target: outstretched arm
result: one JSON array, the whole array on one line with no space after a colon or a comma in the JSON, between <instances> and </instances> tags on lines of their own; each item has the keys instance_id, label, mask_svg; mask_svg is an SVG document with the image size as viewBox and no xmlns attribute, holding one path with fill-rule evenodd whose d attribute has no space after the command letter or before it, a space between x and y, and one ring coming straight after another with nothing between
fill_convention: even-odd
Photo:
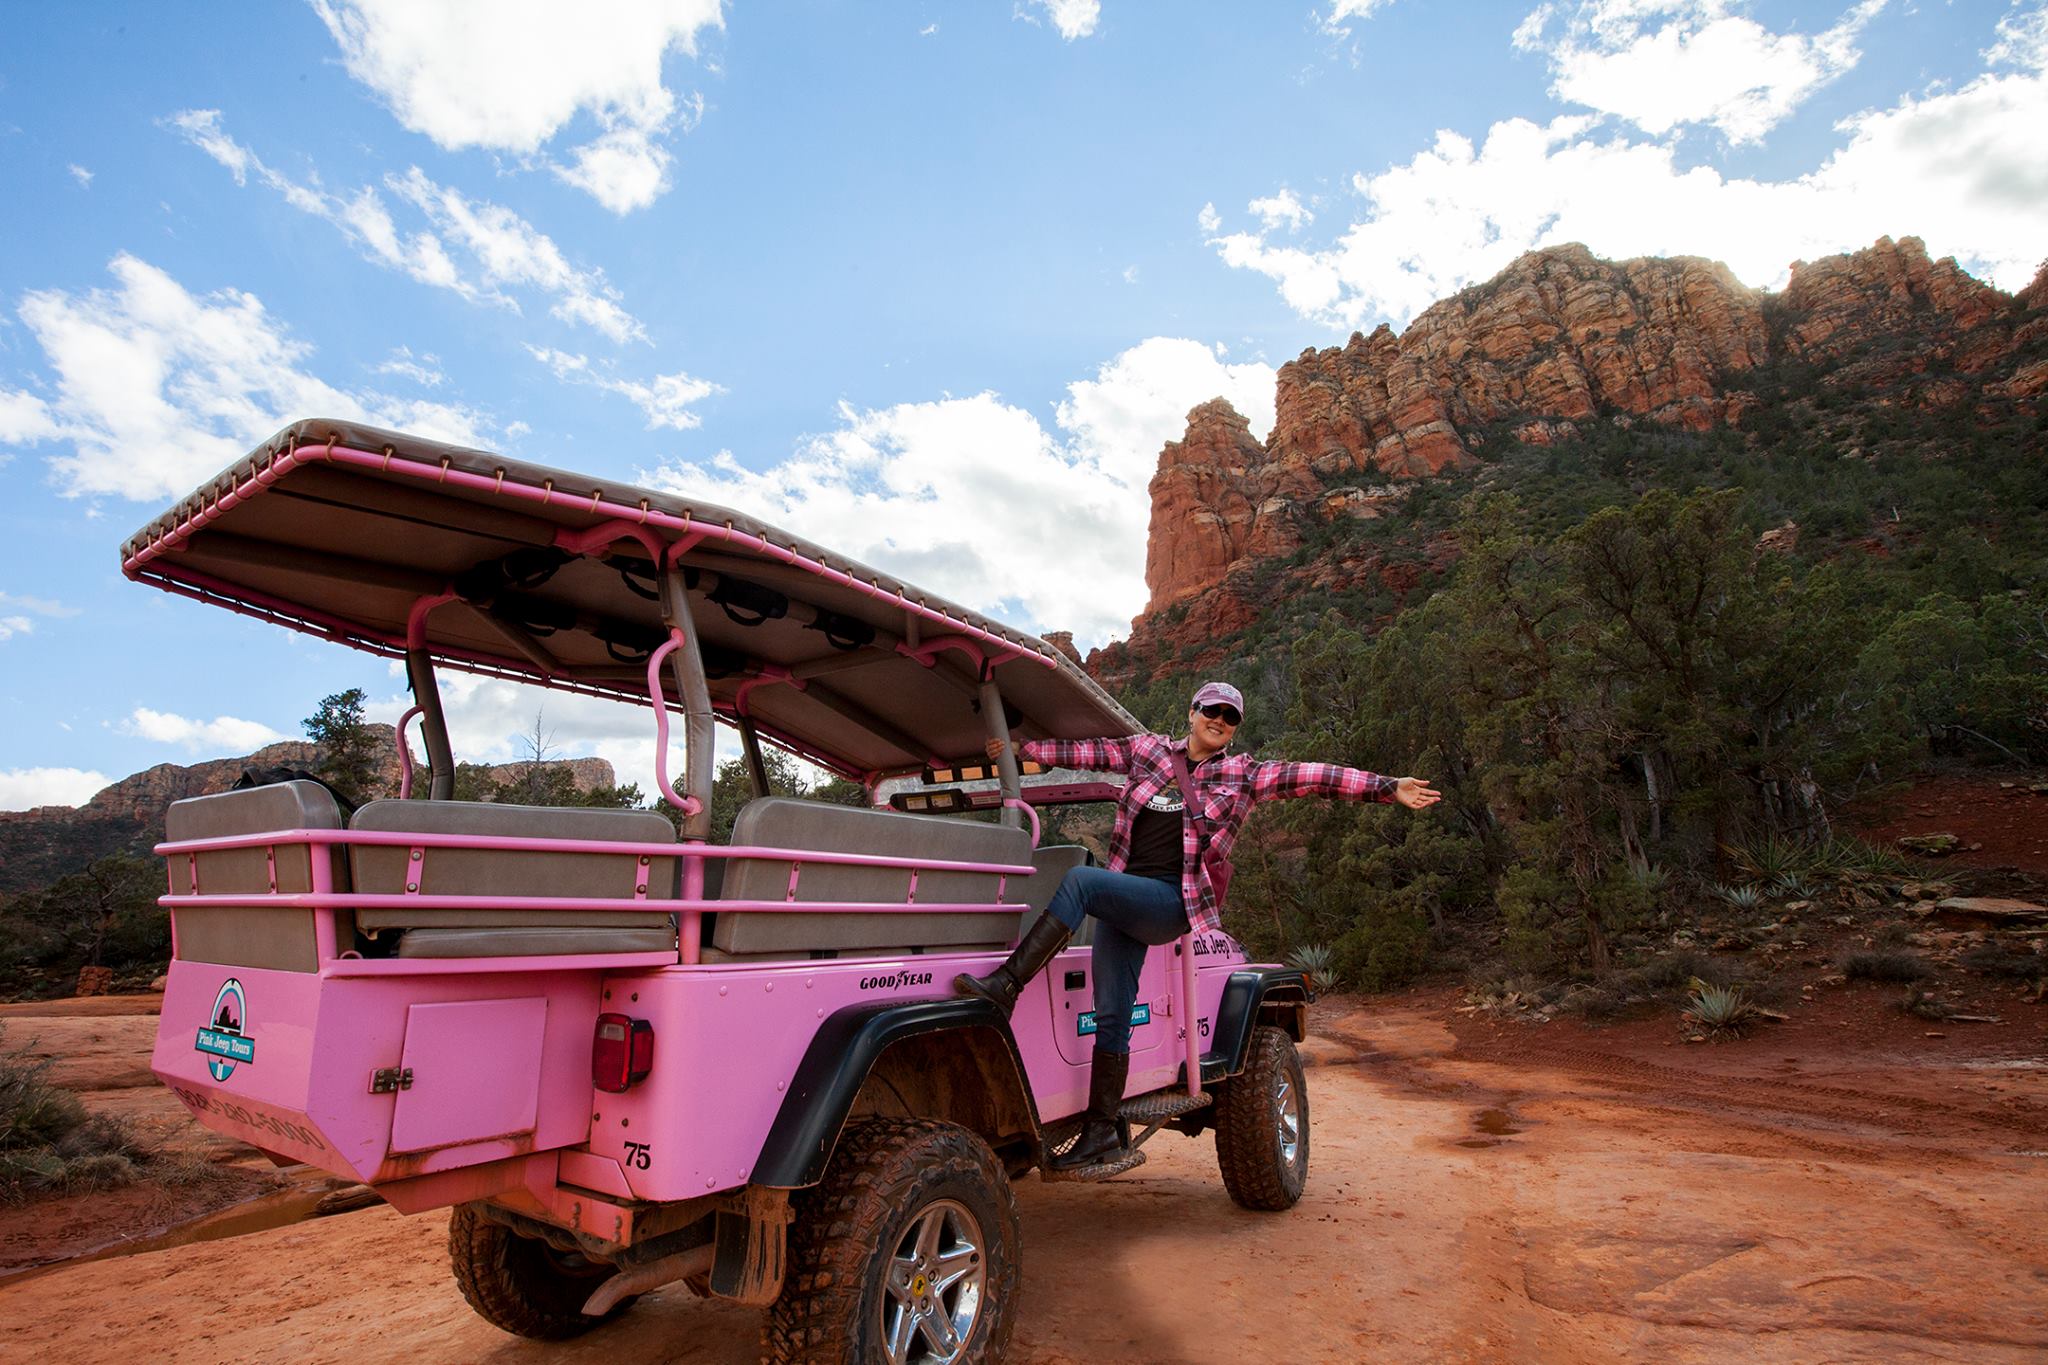
<instances>
[{"instance_id":1,"label":"outstretched arm","mask_svg":"<svg viewBox=\"0 0 2048 1365\"><path fill-rule=\"evenodd\" d=\"M1396 803L1419 810L1438 801L1441 795L1424 780L1412 777L1392 777L1334 764L1267 761L1254 764L1249 775L1253 800L1267 800L1317 796L1348 800Z\"/></svg>"},{"instance_id":2,"label":"outstretched arm","mask_svg":"<svg viewBox=\"0 0 2048 1365\"><path fill-rule=\"evenodd\" d=\"M1130 769L1132 743L1129 738L1075 740L1035 740L1012 746L1022 756L1046 766L1127 773ZM989 739L984 749L991 760L998 760L1004 741Z\"/></svg>"}]
</instances>

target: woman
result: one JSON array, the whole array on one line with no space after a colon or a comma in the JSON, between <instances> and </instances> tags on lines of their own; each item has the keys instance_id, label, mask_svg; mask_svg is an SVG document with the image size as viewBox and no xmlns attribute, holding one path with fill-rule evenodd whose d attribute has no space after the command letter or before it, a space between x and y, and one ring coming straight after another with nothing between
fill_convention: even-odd
<instances>
[{"instance_id":1,"label":"woman","mask_svg":"<svg viewBox=\"0 0 2048 1365\"><path fill-rule=\"evenodd\" d=\"M956 993L986 998L1008 1014L1023 988L1069 941L1087 914L1098 918L1093 950L1096 1029L1089 1102L1083 1132L1072 1150L1052 1163L1059 1170L1114 1160L1124 1154L1117 1114L1128 1075L1130 1020L1146 949L1174 941L1190 929L1219 930L1222 890L1230 875L1229 855L1239 828L1255 802L1303 795L1392 802L1419 810L1435 803L1441 795L1419 778L1389 777L1333 764L1265 761L1226 752L1244 713L1241 693L1224 682L1202 684L1191 701L1187 740L1146 733L1116 739L1030 741L1018 747L1023 756L1046 766L1104 770L1130 775L1118 799L1107 867L1069 870L1049 905L1007 960L985 978L962 974L953 981ZM989 758L998 758L1004 742L989 740Z\"/></svg>"}]
</instances>

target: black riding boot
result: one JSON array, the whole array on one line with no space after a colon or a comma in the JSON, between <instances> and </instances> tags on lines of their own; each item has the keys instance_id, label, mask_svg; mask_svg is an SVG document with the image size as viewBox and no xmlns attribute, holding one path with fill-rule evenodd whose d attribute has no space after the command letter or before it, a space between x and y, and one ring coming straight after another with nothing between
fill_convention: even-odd
<instances>
[{"instance_id":1,"label":"black riding boot","mask_svg":"<svg viewBox=\"0 0 2048 1365\"><path fill-rule=\"evenodd\" d=\"M953 979L955 994L981 997L995 1004L1006 1016L1011 1013L1024 985L1044 967L1071 939L1073 932L1051 915L1041 913L1015 950L987 977L977 977L963 973Z\"/></svg>"},{"instance_id":2,"label":"black riding boot","mask_svg":"<svg viewBox=\"0 0 2048 1365\"><path fill-rule=\"evenodd\" d=\"M1125 1154L1123 1128L1117 1116L1128 1075L1129 1055L1102 1051L1098 1048L1093 1055L1089 1101L1082 1133L1068 1153L1051 1160L1055 1169L1065 1170L1116 1160Z\"/></svg>"}]
</instances>

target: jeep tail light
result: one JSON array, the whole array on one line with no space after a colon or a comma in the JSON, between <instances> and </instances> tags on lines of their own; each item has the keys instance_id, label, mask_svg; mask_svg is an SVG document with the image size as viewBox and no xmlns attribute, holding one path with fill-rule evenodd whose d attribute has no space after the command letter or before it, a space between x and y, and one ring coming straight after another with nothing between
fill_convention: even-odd
<instances>
[{"instance_id":1,"label":"jeep tail light","mask_svg":"<svg viewBox=\"0 0 2048 1365\"><path fill-rule=\"evenodd\" d=\"M616 1013L603 1013L597 1018L592 1051L592 1076L595 1089L619 1094L647 1076L651 1070L654 1036L651 1022Z\"/></svg>"}]
</instances>

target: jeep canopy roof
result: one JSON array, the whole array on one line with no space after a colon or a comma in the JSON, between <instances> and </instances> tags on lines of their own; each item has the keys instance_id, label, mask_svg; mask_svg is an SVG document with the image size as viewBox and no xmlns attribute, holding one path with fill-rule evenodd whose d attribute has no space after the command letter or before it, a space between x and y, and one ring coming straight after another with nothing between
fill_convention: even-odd
<instances>
[{"instance_id":1,"label":"jeep canopy roof","mask_svg":"<svg viewBox=\"0 0 2048 1365\"><path fill-rule=\"evenodd\" d=\"M988 731L976 703L980 681L992 678L1023 735L1074 738L1132 733L1142 727L1069 659L1046 643L761 522L684 496L641 490L353 423L312 418L287 427L124 543L121 564L127 577L377 654L403 656L410 641L445 666L648 704L648 658L668 640L658 560L682 566L714 711L725 720L751 719L762 734L838 771L866 776L978 754ZM678 705L674 678L661 674L665 699Z\"/></svg>"}]
</instances>

